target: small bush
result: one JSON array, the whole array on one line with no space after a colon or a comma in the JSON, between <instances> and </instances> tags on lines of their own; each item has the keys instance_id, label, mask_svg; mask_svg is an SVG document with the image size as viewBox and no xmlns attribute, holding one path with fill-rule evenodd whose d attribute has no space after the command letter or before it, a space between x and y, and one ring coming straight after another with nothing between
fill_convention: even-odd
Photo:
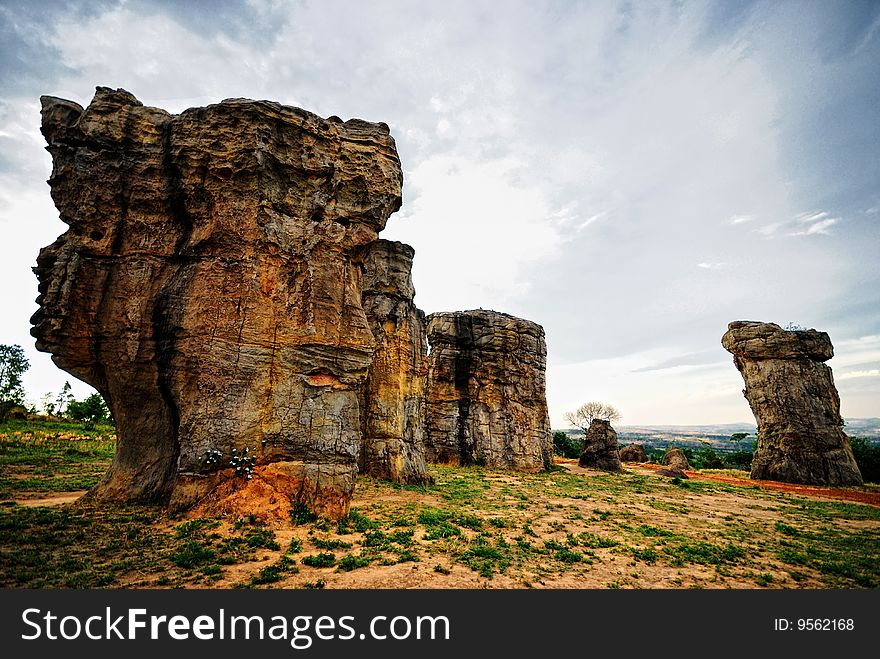
<instances>
[{"instance_id":1,"label":"small bush","mask_svg":"<svg viewBox=\"0 0 880 659\"><path fill-rule=\"evenodd\" d=\"M364 515L357 509L351 509L348 515L339 521L337 527L337 533L341 535L349 534L353 532L364 532L369 529L373 529L378 527L377 523L371 520Z\"/></svg>"},{"instance_id":2,"label":"small bush","mask_svg":"<svg viewBox=\"0 0 880 659\"><path fill-rule=\"evenodd\" d=\"M330 552L322 552L318 554L306 556L302 559L302 563L308 566L317 568L330 567L336 564L336 555Z\"/></svg>"},{"instance_id":3,"label":"small bush","mask_svg":"<svg viewBox=\"0 0 880 659\"><path fill-rule=\"evenodd\" d=\"M305 504L301 502L295 502L293 506L291 507L290 512L291 519L294 525L300 525L316 521L318 516L311 512Z\"/></svg>"},{"instance_id":4,"label":"small bush","mask_svg":"<svg viewBox=\"0 0 880 659\"><path fill-rule=\"evenodd\" d=\"M368 557L361 555L356 555L349 553L340 560L339 565L339 569L345 571L351 571L360 568L369 566L372 561Z\"/></svg>"}]
</instances>

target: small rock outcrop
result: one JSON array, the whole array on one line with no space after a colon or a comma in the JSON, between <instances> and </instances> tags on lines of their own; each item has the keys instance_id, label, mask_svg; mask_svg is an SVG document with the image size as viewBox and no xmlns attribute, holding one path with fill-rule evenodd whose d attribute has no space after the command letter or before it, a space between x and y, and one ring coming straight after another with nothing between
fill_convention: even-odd
<instances>
[{"instance_id":1,"label":"small rock outcrop","mask_svg":"<svg viewBox=\"0 0 880 659\"><path fill-rule=\"evenodd\" d=\"M664 468L657 471L657 475L672 478L685 479L689 478L685 472L680 468L676 466L669 466Z\"/></svg>"},{"instance_id":2,"label":"small rock outcrop","mask_svg":"<svg viewBox=\"0 0 880 659\"><path fill-rule=\"evenodd\" d=\"M670 447L663 457L662 464L674 470L676 469L682 471L691 469L687 458L684 452L680 449L676 447Z\"/></svg>"},{"instance_id":3,"label":"small rock outcrop","mask_svg":"<svg viewBox=\"0 0 880 659\"><path fill-rule=\"evenodd\" d=\"M361 471L374 477L403 483L418 484L430 482L425 460L423 435L425 424L424 392L427 371L426 324L424 313L415 307L411 272L414 248L399 242L379 240L367 245L363 259L362 300L377 346L364 388L364 442L359 462Z\"/></svg>"},{"instance_id":4,"label":"small rock outcrop","mask_svg":"<svg viewBox=\"0 0 880 659\"><path fill-rule=\"evenodd\" d=\"M188 506L213 493L226 493L210 502L216 511L245 498L247 488L260 488L261 501L274 501L282 512L297 502L331 519L347 513L363 437L360 400L377 344L360 295L364 253L401 202L402 171L389 127L356 119L344 122L273 102L232 99L176 115L143 105L127 91L99 87L88 108L54 97L42 97L42 131L53 159L50 192L69 230L41 252L37 262L40 307L31 320L38 349L52 353L55 364L98 389L117 419L118 446L111 468L92 495L98 499L170 501L172 505ZM253 463L233 469L231 452L247 449ZM388 335L411 330L390 325Z\"/></svg>"},{"instance_id":5,"label":"small rock outcrop","mask_svg":"<svg viewBox=\"0 0 880 659\"><path fill-rule=\"evenodd\" d=\"M633 462L640 463L648 461L648 457L644 447L640 444L630 444L621 448L619 452L619 457L621 462Z\"/></svg>"},{"instance_id":6,"label":"small rock outcrop","mask_svg":"<svg viewBox=\"0 0 880 659\"><path fill-rule=\"evenodd\" d=\"M535 323L505 314L486 310L438 313L428 316L428 339L430 346L427 383L427 428L425 450L429 461L448 464L479 464L531 472L547 469L552 465L552 439L546 400L546 348L543 328Z\"/></svg>"},{"instance_id":7,"label":"small rock outcrop","mask_svg":"<svg viewBox=\"0 0 880 659\"><path fill-rule=\"evenodd\" d=\"M833 347L827 333L814 330L786 330L773 323L738 321L730 323L722 339L722 346L734 355L734 363L745 381L744 393L758 424L758 445L752 461L751 478L806 484L833 485L857 485L863 483L849 440L842 428L839 399L830 368L824 362L833 357Z\"/></svg>"},{"instance_id":8,"label":"small rock outcrop","mask_svg":"<svg viewBox=\"0 0 880 659\"><path fill-rule=\"evenodd\" d=\"M617 436L609 421L600 419L593 419L585 436L583 449L578 463L580 467L586 467L610 471L622 471L622 466L618 451Z\"/></svg>"}]
</instances>

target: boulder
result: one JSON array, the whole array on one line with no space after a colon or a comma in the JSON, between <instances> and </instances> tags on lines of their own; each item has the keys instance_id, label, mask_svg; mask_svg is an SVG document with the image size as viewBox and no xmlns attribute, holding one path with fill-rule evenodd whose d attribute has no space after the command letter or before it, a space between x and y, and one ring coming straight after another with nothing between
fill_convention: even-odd
<instances>
[{"instance_id":1,"label":"boulder","mask_svg":"<svg viewBox=\"0 0 880 659\"><path fill-rule=\"evenodd\" d=\"M680 468L676 466L671 466L664 468L657 471L657 475L672 478L687 479L689 478L685 472Z\"/></svg>"},{"instance_id":2,"label":"boulder","mask_svg":"<svg viewBox=\"0 0 880 659\"><path fill-rule=\"evenodd\" d=\"M411 273L414 251L409 245L380 239L366 246L363 261L362 303L377 345L364 387L364 433L363 446L359 462L361 471L374 477L402 483L419 484L432 481L427 472L424 450L425 407L424 402L425 379L427 371L426 324L425 314L414 305L415 291L412 282Z\"/></svg>"},{"instance_id":3,"label":"boulder","mask_svg":"<svg viewBox=\"0 0 880 659\"><path fill-rule=\"evenodd\" d=\"M746 321L731 322L722 339L722 346L734 355L734 363L745 381L744 393L758 424L757 449L752 460L751 477L796 483L840 486L862 484L862 477L853 455L849 439L843 431L838 392L835 387L831 370L824 362L833 357L833 347L827 333L814 330L785 330L776 324Z\"/></svg>"},{"instance_id":4,"label":"boulder","mask_svg":"<svg viewBox=\"0 0 880 659\"><path fill-rule=\"evenodd\" d=\"M612 471L622 471L622 466L618 452L617 433L612 427L609 421L600 419L593 419L585 436L583 449L579 461L579 466Z\"/></svg>"},{"instance_id":5,"label":"boulder","mask_svg":"<svg viewBox=\"0 0 880 659\"><path fill-rule=\"evenodd\" d=\"M670 447L663 457L662 464L671 468L672 469L677 469L682 471L691 469L686 456L682 450L676 447Z\"/></svg>"},{"instance_id":6,"label":"boulder","mask_svg":"<svg viewBox=\"0 0 880 659\"><path fill-rule=\"evenodd\" d=\"M639 463L648 461L648 456L643 446L639 444L630 444L621 448L619 452L619 457L621 462L635 462Z\"/></svg>"},{"instance_id":7,"label":"boulder","mask_svg":"<svg viewBox=\"0 0 880 659\"><path fill-rule=\"evenodd\" d=\"M40 253L35 270L39 280L39 308L31 320L38 349L51 353L56 365L95 387L104 396L117 421L118 449L108 473L91 495L98 499L169 502L189 506L220 487L237 491L263 483L261 487L332 519L347 514L363 438L360 400L377 345L360 294L365 251L401 202L402 173L395 144L386 125L358 120L323 119L306 111L272 102L231 99L176 115L143 105L127 91L99 87L88 108L55 97L42 97L42 130L53 160L50 191L68 230ZM253 468L232 470L232 451L248 448Z\"/></svg>"},{"instance_id":8,"label":"boulder","mask_svg":"<svg viewBox=\"0 0 880 659\"><path fill-rule=\"evenodd\" d=\"M538 324L502 313L486 310L438 313L428 316L428 340L430 345L426 394L427 404L427 430L424 447L429 461L457 465L481 464L530 472L548 469L552 466L552 440L546 398L546 348L543 328Z\"/></svg>"}]
</instances>

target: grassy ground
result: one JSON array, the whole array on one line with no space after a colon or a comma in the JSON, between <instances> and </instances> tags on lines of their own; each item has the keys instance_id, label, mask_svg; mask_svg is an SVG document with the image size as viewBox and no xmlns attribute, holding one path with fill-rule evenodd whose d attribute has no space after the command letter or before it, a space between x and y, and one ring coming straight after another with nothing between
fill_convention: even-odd
<instances>
[{"instance_id":1,"label":"grassy ground","mask_svg":"<svg viewBox=\"0 0 880 659\"><path fill-rule=\"evenodd\" d=\"M0 424L0 499L5 499L25 493L64 492L77 491L93 487L103 475L115 451L115 428L102 424L88 430L83 424L32 420L12 420Z\"/></svg>"},{"instance_id":2,"label":"grassy ground","mask_svg":"<svg viewBox=\"0 0 880 659\"><path fill-rule=\"evenodd\" d=\"M448 587L667 588L784 587L839 588L880 587L880 507L820 499L697 479L671 480L633 466L620 476L566 466L549 473L530 475L475 468L430 467L436 484L424 487L401 486L359 477L351 514L339 524L313 519L303 510L292 510L291 522L271 527L256 519L171 519L161 509L137 508L98 509L83 503L51 507L30 507L9 501L0 507L0 587L282 587L305 588ZM34 493L17 487L20 480L40 481L46 494L82 481L84 465L99 475L113 456L110 439L14 438L0 428L0 454L7 499ZM19 479L8 477L12 466Z\"/></svg>"}]
</instances>

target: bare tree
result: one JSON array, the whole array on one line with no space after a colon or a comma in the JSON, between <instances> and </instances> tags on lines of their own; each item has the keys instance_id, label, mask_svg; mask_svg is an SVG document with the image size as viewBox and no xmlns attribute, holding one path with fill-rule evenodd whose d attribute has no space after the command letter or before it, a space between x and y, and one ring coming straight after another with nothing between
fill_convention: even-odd
<instances>
[{"instance_id":1,"label":"bare tree","mask_svg":"<svg viewBox=\"0 0 880 659\"><path fill-rule=\"evenodd\" d=\"M614 406L596 401L592 401L581 405L576 411L565 414L565 419L574 426L580 428L586 433L591 423L594 419L598 419L607 421L611 423L618 421L621 417L620 413Z\"/></svg>"}]
</instances>

